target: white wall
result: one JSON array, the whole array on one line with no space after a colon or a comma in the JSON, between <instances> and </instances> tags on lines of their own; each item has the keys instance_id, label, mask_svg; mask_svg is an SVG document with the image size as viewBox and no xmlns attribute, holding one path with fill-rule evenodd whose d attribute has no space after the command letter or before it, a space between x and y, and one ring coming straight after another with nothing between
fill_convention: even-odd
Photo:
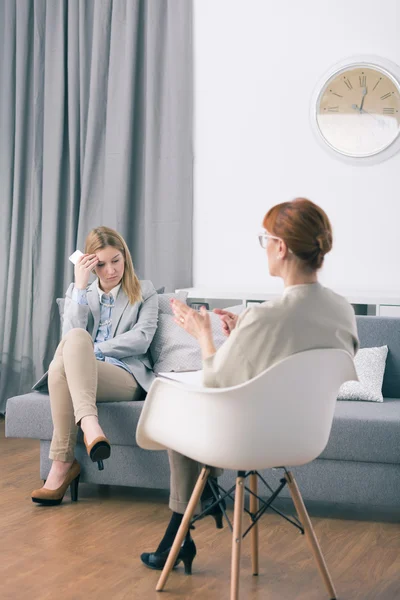
<instances>
[{"instance_id":1,"label":"white wall","mask_svg":"<svg viewBox=\"0 0 400 600\"><path fill-rule=\"evenodd\" d=\"M339 0L326 4L318 0L195 0L195 158L194 285L245 285L252 289L281 287L279 283L268 276L265 257L256 239L264 214L274 204L299 196L309 197L326 209L334 228L334 250L327 257L322 280L337 289L400 291L400 154L381 164L368 167L351 166L333 158L317 144L309 123L310 99L316 84L327 69L344 58L363 54L383 56L400 65L400 2L396 0Z\"/></svg>"}]
</instances>

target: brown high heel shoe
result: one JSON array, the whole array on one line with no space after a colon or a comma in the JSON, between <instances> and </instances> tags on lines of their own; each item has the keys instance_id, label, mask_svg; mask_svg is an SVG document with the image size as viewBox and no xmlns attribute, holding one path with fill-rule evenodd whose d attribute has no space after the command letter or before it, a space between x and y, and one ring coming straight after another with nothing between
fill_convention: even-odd
<instances>
[{"instance_id":1,"label":"brown high heel shoe","mask_svg":"<svg viewBox=\"0 0 400 600\"><path fill-rule=\"evenodd\" d=\"M85 434L83 438L86 448L87 452L91 460L98 463L98 470L104 470L103 460L108 459L111 454L111 447L110 443L106 437L102 436L97 437L89 446L86 440Z\"/></svg>"},{"instance_id":2,"label":"brown high heel shoe","mask_svg":"<svg viewBox=\"0 0 400 600\"><path fill-rule=\"evenodd\" d=\"M80 466L75 458L67 473L64 481L60 487L54 490L43 488L32 491L32 501L47 506L59 505L62 501L68 486L70 486L72 502L77 502L78 498L78 488L80 476Z\"/></svg>"}]
</instances>

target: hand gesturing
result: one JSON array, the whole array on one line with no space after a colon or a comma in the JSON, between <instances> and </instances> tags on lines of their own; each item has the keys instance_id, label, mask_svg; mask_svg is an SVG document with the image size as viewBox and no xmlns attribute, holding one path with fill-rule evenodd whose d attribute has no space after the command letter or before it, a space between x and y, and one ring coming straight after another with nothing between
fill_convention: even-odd
<instances>
[{"instance_id":1,"label":"hand gesturing","mask_svg":"<svg viewBox=\"0 0 400 600\"><path fill-rule=\"evenodd\" d=\"M229 311L224 310L220 309L214 309L213 312L217 314L220 318L224 335L229 336L231 332L236 326L238 318L239 316Z\"/></svg>"},{"instance_id":2,"label":"hand gesturing","mask_svg":"<svg viewBox=\"0 0 400 600\"><path fill-rule=\"evenodd\" d=\"M203 337L212 337L210 316L205 308L201 307L200 312L196 311L177 299L172 299L171 302L172 310L175 317L175 323L177 324L195 338L199 340Z\"/></svg>"}]
</instances>

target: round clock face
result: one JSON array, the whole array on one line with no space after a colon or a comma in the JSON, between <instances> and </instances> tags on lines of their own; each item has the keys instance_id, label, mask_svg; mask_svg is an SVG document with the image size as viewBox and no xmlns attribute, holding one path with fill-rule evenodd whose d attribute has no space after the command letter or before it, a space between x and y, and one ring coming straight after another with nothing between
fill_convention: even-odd
<instances>
[{"instance_id":1,"label":"round clock face","mask_svg":"<svg viewBox=\"0 0 400 600\"><path fill-rule=\"evenodd\" d=\"M344 155L352 157L364 157L376 155L391 145L400 136L400 83L388 72L375 65L352 65L342 69L331 76L322 89L317 100L317 125L322 136L331 148Z\"/></svg>"}]
</instances>

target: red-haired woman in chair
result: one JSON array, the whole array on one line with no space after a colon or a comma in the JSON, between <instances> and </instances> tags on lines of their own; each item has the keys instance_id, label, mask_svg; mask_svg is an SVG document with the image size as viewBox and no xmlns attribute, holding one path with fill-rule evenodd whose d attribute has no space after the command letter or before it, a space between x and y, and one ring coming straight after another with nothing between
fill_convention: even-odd
<instances>
[{"instance_id":1,"label":"red-haired woman in chair","mask_svg":"<svg viewBox=\"0 0 400 600\"><path fill-rule=\"evenodd\" d=\"M240 384L251 379L277 362L293 354L311 349L324 348L344 349L352 355L357 351L358 343L355 315L352 307L346 299L320 284L318 280L318 273L324 262L324 257L332 249L332 228L326 213L317 205L307 199L300 198L273 206L264 217L263 224L264 229L259 235L260 246L266 251L270 276L282 277L284 284L284 292L280 298L247 309L239 316L223 310L214 310L220 317L224 331L229 339L216 351L213 340L209 315L203 308L199 313L177 300L171 301L176 323L197 339L202 352L204 385L208 387L227 387ZM171 483L170 504L172 516L164 536L155 552L142 554L141 559L149 568L162 569L164 565L201 469L201 465L190 459L170 450ZM183 560L189 573L196 549L189 530L176 562Z\"/></svg>"}]
</instances>

